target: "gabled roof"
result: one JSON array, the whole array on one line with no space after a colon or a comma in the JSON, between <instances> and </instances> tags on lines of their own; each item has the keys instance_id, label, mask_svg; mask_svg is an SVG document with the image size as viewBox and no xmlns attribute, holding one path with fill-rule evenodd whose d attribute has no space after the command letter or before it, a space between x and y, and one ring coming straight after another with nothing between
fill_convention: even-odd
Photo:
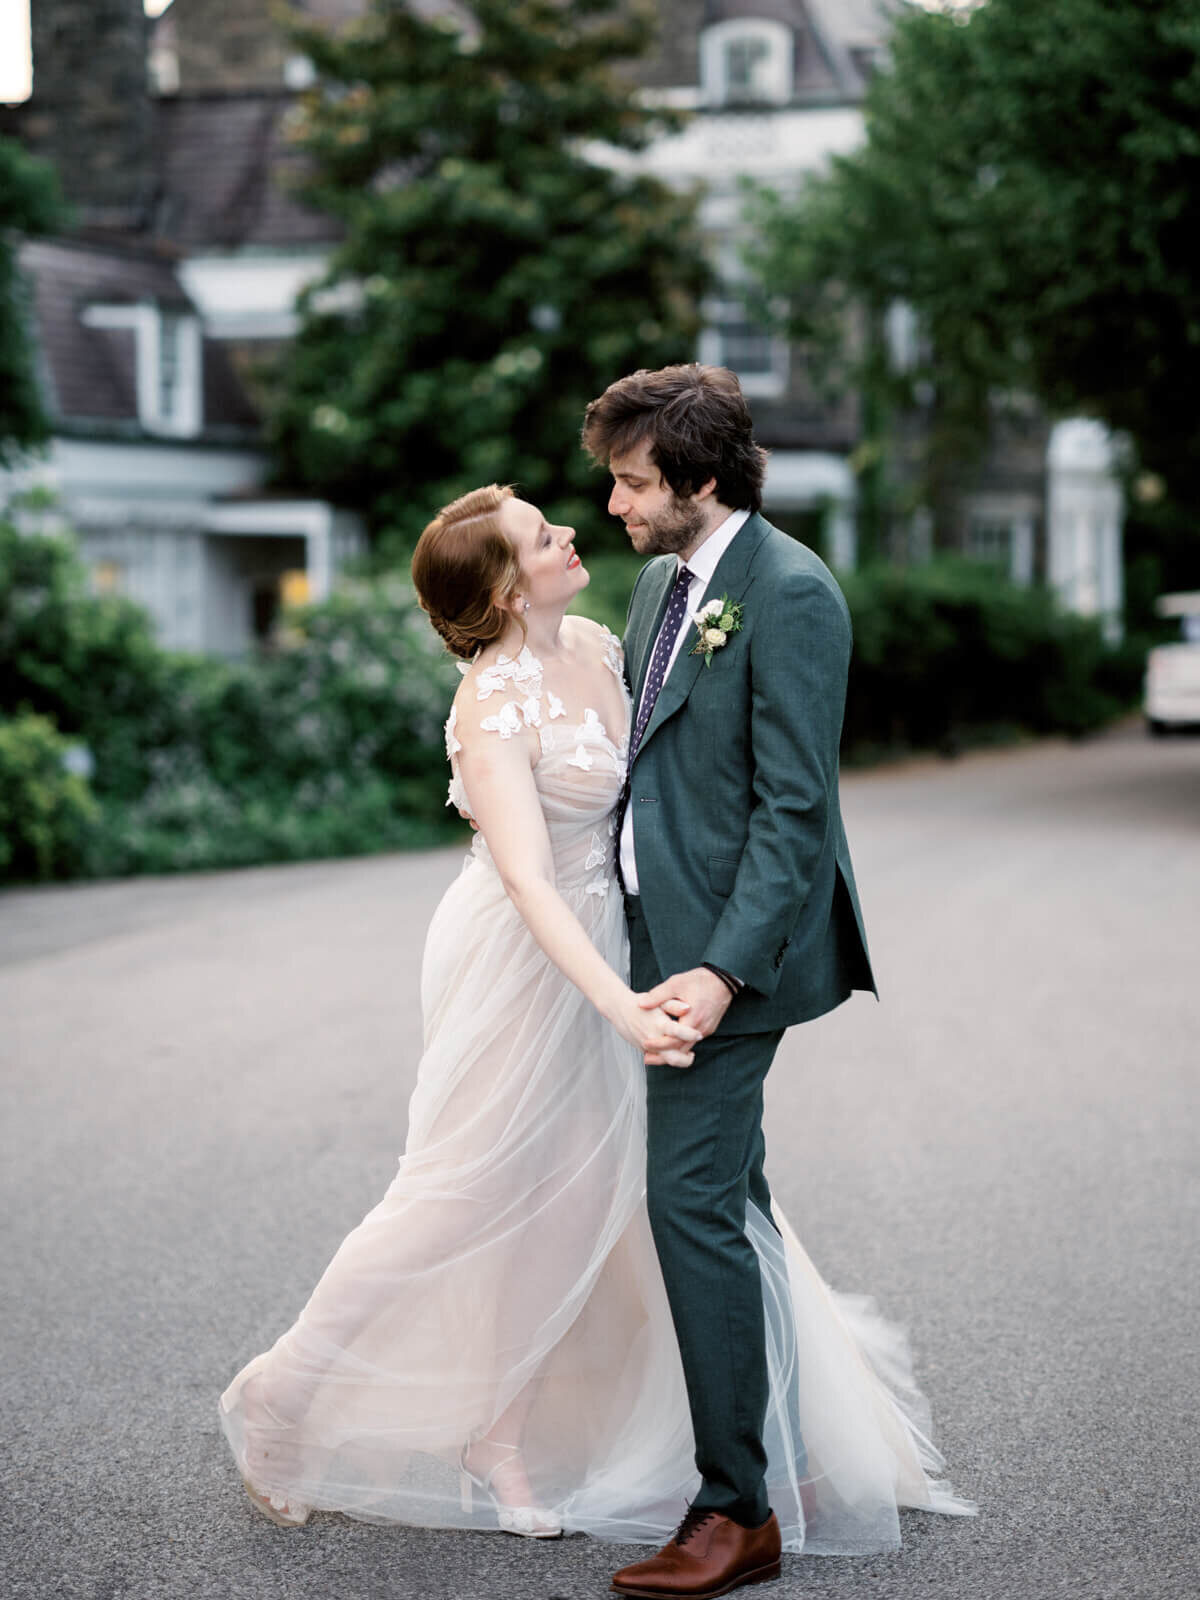
<instances>
[{"instance_id":1,"label":"gabled roof","mask_svg":"<svg viewBox=\"0 0 1200 1600\"><path fill-rule=\"evenodd\" d=\"M829 55L839 78L856 85L859 96L864 92L873 61L885 48L890 31L892 17L902 6L905 0L804 0L813 28Z\"/></svg>"},{"instance_id":2,"label":"gabled roof","mask_svg":"<svg viewBox=\"0 0 1200 1600\"><path fill-rule=\"evenodd\" d=\"M195 309L176 277L172 261L152 249L79 238L68 240L31 240L19 247L20 268L30 285L35 337L47 408L55 421L116 425L123 431L138 431L136 340L132 329L91 327L81 319L87 306L151 303L178 313ZM204 341L204 430L257 427L257 414L224 349L214 341Z\"/></svg>"},{"instance_id":3,"label":"gabled roof","mask_svg":"<svg viewBox=\"0 0 1200 1600\"><path fill-rule=\"evenodd\" d=\"M303 170L302 157L288 141L285 122L296 97L289 91L251 90L161 98L155 104L159 189L162 197L155 232L182 250L248 246L325 246L341 237L340 225L333 218L309 209L296 195L293 185Z\"/></svg>"}]
</instances>

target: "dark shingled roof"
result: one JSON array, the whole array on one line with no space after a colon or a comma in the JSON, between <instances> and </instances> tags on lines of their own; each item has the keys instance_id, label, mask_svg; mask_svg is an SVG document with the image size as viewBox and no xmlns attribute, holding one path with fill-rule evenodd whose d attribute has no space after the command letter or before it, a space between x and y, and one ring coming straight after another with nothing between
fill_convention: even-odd
<instances>
[{"instance_id":1,"label":"dark shingled roof","mask_svg":"<svg viewBox=\"0 0 1200 1600\"><path fill-rule=\"evenodd\" d=\"M155 105L161 203L155 229L159 236L187 251L245 246L326 246L342 236L339 222L304 205L289 187L302 170L302 158L286 137L285 119L297 96L287 91L252 90L239 93L215 93L161 98Z\"/></svg>"},{"instance_id":2,"label":"dark shingled roof","mask_svg":"<svg viewBox=\"0 0 1200 1600\"><path fill-rule=\"evenodd\" d=\"M261 418L240 376L228 346L219 340L204 338L203 343L203 415L205 428L235 426L240 428L258 430Z\"/></svg>"},{"instance_id":3,"label":"dark shingled roof","mask_svg":"<svg viewBox=\"0 0 1200 1600\"><path fill-rule=\"evenodd\" d=\"M20 247L19 264L30 285L36 337L48 408L56 420L138 425L135 336L132 330L88 327L80 317L87 305L132 304L148 300L175 311L195 310L175 275L172 262L148 249L78 239L28 241ZM204 430L256 427L258 417L221 344L204 340Z\"/></svg>"}]
</instances>

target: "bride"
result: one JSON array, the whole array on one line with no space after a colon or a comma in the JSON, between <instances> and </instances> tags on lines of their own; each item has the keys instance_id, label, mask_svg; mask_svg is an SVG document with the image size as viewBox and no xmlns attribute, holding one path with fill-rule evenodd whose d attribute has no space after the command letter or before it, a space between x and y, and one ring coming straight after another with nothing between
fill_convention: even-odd
<instances>
[{"instance_id":1,"label":"bride","mask_svg":"<svg viewBox=\"0 0 1200 1600\"><path fill-rule=\"evenodd\" d=\"M294 1325L234 1378L220 1401L221 1422L251 1501L274 1522L297 1527L316 1509L382 1522L509 1531L540 1539L578 1530L613 1540L661 1543L676 1526L698 1482L682 1368L645 1210L644 1052L685 1068L699 1034L663 1008L644 1009L626 982L628 947L615 868L614 814L624 778L630 707L619 644L607 630L565 611L588 580L567 528L550 525L534 506L493 485L455 500L423 532L412 569L421 602L464 672L446 727L451 801L478 823L470 858L433 915L421 970L425 1037L402 1162L384 1198L344 1240ZM768 1484L787 1550L863 1554L899 1544L897 1507L968 1511L935 1476L941 1466L901 1338L865 1302L831 1294L786 1226L751 1209L747 1226L761 1268L769 1357Z\"/></svg>"}]
</instances>

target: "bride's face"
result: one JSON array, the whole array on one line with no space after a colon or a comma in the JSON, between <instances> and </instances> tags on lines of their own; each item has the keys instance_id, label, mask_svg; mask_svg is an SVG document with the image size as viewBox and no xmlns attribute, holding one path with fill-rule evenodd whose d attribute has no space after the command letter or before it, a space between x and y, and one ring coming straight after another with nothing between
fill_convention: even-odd
<instances>
[{"instance_id":1,"label":"bride's face","mask_svg":"<svg viewBox=\"0 0 1200 1600\"><path fill-rule=\"evenodd\" d=\"M589 582L589 576L573 547L574 530L567 526L550 524L536 506L516 498L508 498L499 509L500 524L518 552L522 570L519 610L523 610L523 601L528 600L531 608L563 608Z\"/></svg>"}]
</instances>

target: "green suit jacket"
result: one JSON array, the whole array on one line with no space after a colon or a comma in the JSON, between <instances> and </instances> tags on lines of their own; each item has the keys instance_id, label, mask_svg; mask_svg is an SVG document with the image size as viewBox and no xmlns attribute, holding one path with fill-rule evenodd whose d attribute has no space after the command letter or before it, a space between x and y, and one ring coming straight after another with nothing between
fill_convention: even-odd
<instances>
[{"instance_id":1,"label":"green suit jacket","mask_svg":"<svg viewBox=\"0 0 1200 1600\"><path fill-rule=\"evenodd\" d=\"M630 773L630 802L643 917L663 976L710 962L742 979L747 989L729 1006L720 1032L770 1031L823 1014L841 1003L854 988L875 989L839 799L839 747L851 646L849 609L832 574L814 553L755 514L742 526L718 564L704 600L726 596L744 606L742 628L713 654L711 665L690 652L697 635L691 624L659 696ZM642 568L631 596L625 642L627 668L636 707L677 567L674 556L662 556Z\"/></svg>"}]
</instances>

